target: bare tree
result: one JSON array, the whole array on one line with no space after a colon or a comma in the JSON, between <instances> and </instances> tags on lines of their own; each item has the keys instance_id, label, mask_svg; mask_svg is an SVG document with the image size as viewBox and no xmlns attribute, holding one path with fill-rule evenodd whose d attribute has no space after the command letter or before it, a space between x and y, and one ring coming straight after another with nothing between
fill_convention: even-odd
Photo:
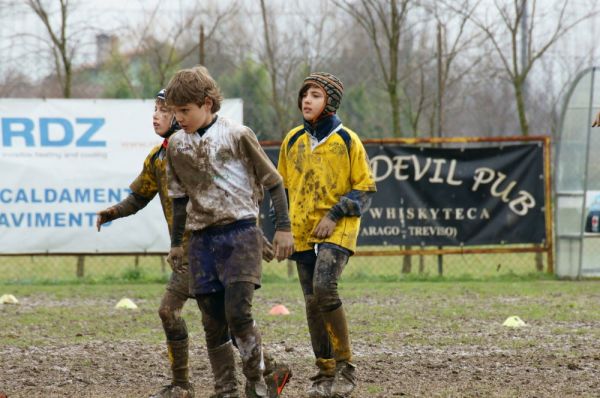
<instances>
[{"instance_id":1,"label":"bare tree","mask_svg":"<svg viewBox=\"0 0 600 398\"><path fill-rule=\"evenodd\" d=\"M362 27L369 37L375 51L378 64L389 98L392 116L392 127L394 136L402 136L400 109L401 96L400 91L400 55L401 33L406 22L411 0L362 0L358 1L344 0L331 0L334 4L349 14Z\"/></svg>"},{"instance_id":2,"label":"bare tree","mask_svg":"<svg viewBox=\"0 0 600 398\"><path fill-rule=\"evenodd\" d=\"M480 0L473 3L469 0L463 0L455 6L460 12L455 12L436 0L431 4L424 4L424 8L433 16L436 23L436 91L434 111L431 115L430 123L432 135L441 136L444 130L445 108L448 91L459 85L480 63L484 55L480 50L474 55L468 57L466 62L459 62L459 57L475 47L481 39L481 35L468 29L467 23L479 5Z\"/></svg>"},{"instance_id":3,"label":"bare tree","mask_svg":"<svg viewBox=\"0 0 600 398\"><path fill-rule=\"evenodd\" d=\"M196 3L190 8L186 9L179 13L180 19L176 21L171 18L164 18L163 9L164 3L157 3L152 9L147 12L147 17L138 25L130 29L126 29L129 43L134 43L135 52L131 54L116 54L113 58L113 66L124 80L132 93L137 97L144 97L143 88L134 83L139 78L125 58L135 56L142 60L152 72L154 83L157 87L164 87L171 75L184 61L194 58L190 64L204 63L206 47L206 43L210 42L227 21L237 13L239 2L235 0L222 7L214 4ZM198 58L193 57L198 54Z\"/></svg>"},{"instance_id":4,"label":"bare tree","mask_svg":"<svg viewBox=\"0 0 600 398\"><path fill-rule=\"evenodd\" d=\"M476 15L471 15L470 19L483 31L491 43L500 61L505 79L509 81L513 89L515 105L518 116L520 131L523 136L528 136L530 131L528 112L531 105L527 95L527 86L533 68L551 48L575 26L598 13L595 9L579 16L570 13L572 2L567 0L558 3L557 17L553 19L553 25L545 36L541 34L540 21L548 18L538 9L536 0L513 0L512 4L495 0L495 8L500 18L499 23L486 21ZM543 271L543 264L541 253L536 253L535 260L536 270ZM500 39L508 33L509 43L503 43ZM551 7L545 7L546 13L550 12Z\"/></svg>"},{"instance_id":5,"label":"bare tree","mask_svg":"<svg viewBox=\"0 0 600 398\"><path fill-rule=\"evenodd\" d=\"M327 1L320 0L309 4L298 1L278 5L268 4L264 0L260 0L260 15L262 22L261 30L262 40L255 49L260 61L268 72L270 80L270 101L275 113L274 128L277 136L282 137L293 125L298 118L295 96L300 80L316 67L320 67L325 64L325 60L333 58L338 54L336 46L336 36L342 34L334 28L337 26ZM278 14L277 19L271 17Z\"/></svg>"},{"instance_id":6,"label":"bare tree","mask_svg":"<svg viewBox=\"0 0 600 398\"><path fill-rule=\"evenodd\" d=\"M71 98L73 60L76 46L71 42L71 38L68 33L69 27L69 17L72 10L69 0L59 0L59 15L58 22L55 26L51 20L51 12L50 5L41 0L27 0L23 3L33 11L43 25L48 36L48 45L50 49L54 63L54 70L61 86L63 96L66 98Z\"/></svg>"},{"instance_id":7,"label":"bare tree","mask_svg":"<svg viewBox=\"0 0 600 398\"><path fill-rule=\"evenodd\" d=\"M284 119L287 107L283 105L279 96L278 88L279 84L279 72L276 57L276 49L275 44L272 39L272 35L271 31L275 25L270 24L269 17L264 0L260 0L261 12L263 26L265 51L266 55L264 59L264 63L268 71L271 83L271 99L272 105L275 111L275 118L276 124L275 128L282 137L286 132L285 123L287 122Z\"/></svg>"},{"instance_id":8,"label":"bare tree","mask_svg":"<svg viewBox=\"0 0 600 398\"><path fill-rule=\"evenodd\" d=\"M580 16L569 13L573 1L565 0L558 2L557 14L548 33L542 35L541 21L547 19L553 8L544 6L545 11L538 10L537 0L514 0L510 2L494 0L495 10L500 17L500 21L486 21L480 16L473 14L469 16L470 20L483 31L491 43L499 59L504 76L512 85L521 134L525 136L529 135L528 106L526 92L527 82L533 68L542 58L564 35L581 22L598 14L598 10L594 9ZM508 44L502 41L502 37L508 37Z\"/></svg>"},{"instance_id":9,"label":"bare tree","mask_svg":"<svg viewBox=\"0 0 600 398\"><path fill-rule=\"evenodd\" d=\"M16 69L9 69L8 71L4 71L2 78L0 80L0 97L25 97L32 96L33 88L33 84L23 73Z\"/></svg>"},{"instance_id":10,"label":"bare tree","mask_svg":"<svg viewBox=\"0 0 600 398\"><path fill-rule=\"evenodd\" d=\"M535 83L531 85L530 105L533 110L531 121L532 130L537 131L549 131L555 139L558 139L561 105L567 93L577 75L586 68L597 63L594 55L595 49L595 45L587 46L584 45L586 50L582 56L576 57L544 57L540 62L539 68L540 72L536 78ZM561 50L557 48L555 52L560 54ZM562 76L561 80L556 79L556 76Z\"/></svg>"}]
</instances>

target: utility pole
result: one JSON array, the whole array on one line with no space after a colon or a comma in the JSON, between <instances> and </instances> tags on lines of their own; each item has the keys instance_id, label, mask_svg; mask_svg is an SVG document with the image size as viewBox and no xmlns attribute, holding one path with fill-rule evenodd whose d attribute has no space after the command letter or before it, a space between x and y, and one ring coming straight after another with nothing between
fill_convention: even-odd
<instances>
[{"instance_id":1,"label":"utility pole","mask_svg":"<svg viewBox=\"0 0 600 398\"><path fill-rule=\"evenodd\" d=\"M443 98L444 94L443 71L444 66L442 61L443 43L442 31L443 29L442 25L438 20L437 29L437 107L435 127L435 133L437 137L442 137L443 121L442 111L443 109ZM437 257L438 275L443 276L443 257L440 253ZM439 249L442 249L442 246L438 246Z\"/></svg>"},{"instance_id":2,"label":"utility pole","mask_svg":"<svg viewBox=\"0 0 600 398\"><path fill-rule=\"evenodd\" d=\"M444 88L443 87L443 69L444 67L442 61L443 44L442 43L442 26L440 22L438 22L437 27L437 85L436 89L437 103L435 126L435 134L437 137L441 137L443 128L442 123L442 114L443 104L442 106Z\"/></svg>"},{"instance_id":3,"label":"utility pole","mask_svg":"<svg viewBox=\"0 0 600 398\"><path fill-rule=\"evenodd\" d=\"M205 40L204 25L202 24L200 25L199 34L199 64L205 66Z\"/></svg>"},{"instance_id":4,"label":"utility pole","mask_svg":"<svg viewBox=\"0 0 600 398\"><path fill-rule=\"evenodd\" d=\"M528 62L528 45L529 41L528 32L528 17L527 0L522 0L521 9L521 49L520 53L521 59L521 74L523 74L527 66ZM526 81L523 81L522 88L524 100L526 103L528 99L528 94L527 85Z\"/></svg>"}]
</instances>

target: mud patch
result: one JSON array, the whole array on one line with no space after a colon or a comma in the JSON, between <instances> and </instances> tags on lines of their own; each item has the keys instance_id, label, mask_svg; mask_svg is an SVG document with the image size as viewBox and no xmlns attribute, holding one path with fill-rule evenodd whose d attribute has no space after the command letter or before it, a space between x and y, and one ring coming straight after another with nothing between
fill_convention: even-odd
<instances>
[{"instance_id":1,"label":"mud patch","mask_svg":"<svg viewBox=\"0 0 600 398\"><path fill-rule=\"evenodd\" d=\"M600 389L600 350L596 347L584 350L572 344L538 346L528 349L498 349L493 347L465 345L441 348L413 345L403 346L399 341L391 346L355 344L355 353L359 382L355 397L393 397L397 396L438 397L595 397ZM97 341L73 346L56 345L23 348L3 347L0 351L4 368L0 375L0 388L10 397L145 397L169 382L168 364L165 346L143 344L133 341L114 343ZM294 376L286 388L286 397L302 397L314 370L309 346L289 347L284 344L275 344L270 347L275 357L292 365ZM192 379L196 387L197 397L208 397L212 390L212 378L204 345L192 345L191 354Z\"/></svg>"}]
</instances>

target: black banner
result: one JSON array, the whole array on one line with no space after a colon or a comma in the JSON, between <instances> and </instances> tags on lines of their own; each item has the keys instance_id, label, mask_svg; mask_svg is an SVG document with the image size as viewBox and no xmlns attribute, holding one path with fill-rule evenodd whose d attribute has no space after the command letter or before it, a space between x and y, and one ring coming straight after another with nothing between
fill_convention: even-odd
<instances>
[{"instance_id":1,"label":"black banner","mask_svg":"<svg viewBox=\"0 0 600 398\"><path fill-rule=\"evenodd\" d=\"M374 195L371 207L362 218L358 245L404 245L445 246L532 243L543 243L546 238L543 163L543 146L536 144L531 144L462 149L410 147L399 144L367 144L366 147L377 184L378 192ZM272 160L277 161L279 148L264 148ZM268 232L272 232L272 225L264 221L263 228Z\"/></svg>"}]
</instances>

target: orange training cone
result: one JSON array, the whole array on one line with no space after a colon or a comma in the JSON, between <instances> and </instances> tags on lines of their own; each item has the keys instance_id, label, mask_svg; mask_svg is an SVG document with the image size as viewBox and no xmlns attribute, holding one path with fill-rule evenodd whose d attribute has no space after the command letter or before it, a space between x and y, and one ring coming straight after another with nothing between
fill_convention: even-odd
<instances>
[{"instance_id":1,"label":"orange training cone","mask_svg":"<svg viewBox=\"0 0 600 398\"><path fill-rule=\"evenodd\" d=\"M291 313L290 312L284 305L280 304L279 304L272 307L269 312L270 315L288 315Z\"/></svg>"}]
</instances>

